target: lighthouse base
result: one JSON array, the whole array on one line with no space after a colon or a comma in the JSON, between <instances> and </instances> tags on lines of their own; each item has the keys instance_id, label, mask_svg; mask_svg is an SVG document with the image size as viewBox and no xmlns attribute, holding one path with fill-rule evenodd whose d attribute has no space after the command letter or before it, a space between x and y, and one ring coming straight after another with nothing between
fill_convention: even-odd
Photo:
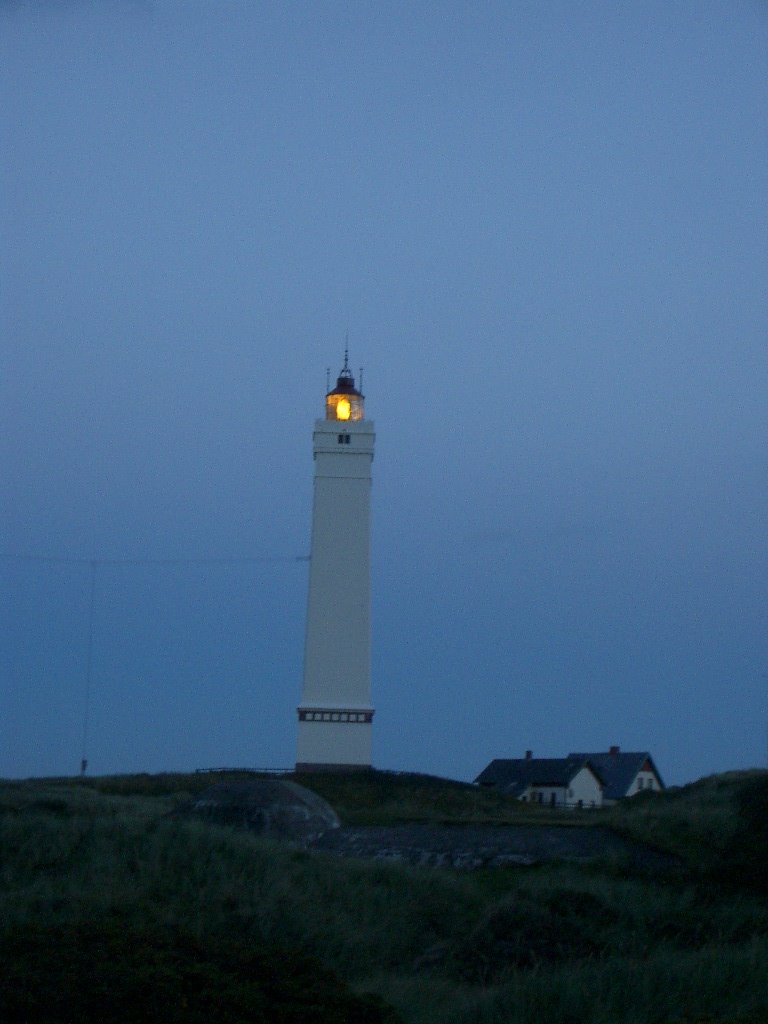
<instances>
[{"instance_id":1,"label":"lighthouse base","mask_svg":"<svg viewBox=\"0 0 768 1024\"><path fill-rule=\"evenodd\" d=\"M335 708L314 706L298 708L299 721L296 766L296 771L347 771L371 768L371 737L373 708Z\"/></svg>"}]
</instances>

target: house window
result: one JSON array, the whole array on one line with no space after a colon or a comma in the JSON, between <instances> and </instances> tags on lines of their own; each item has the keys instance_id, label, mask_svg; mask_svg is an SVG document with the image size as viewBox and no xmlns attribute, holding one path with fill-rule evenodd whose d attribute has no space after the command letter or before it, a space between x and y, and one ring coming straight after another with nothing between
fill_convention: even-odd
<instances>
[{"instance_id":1,"label":"house window","mask_svg":"<svg viewBox=\"0 0 768 1024\"><path fill-rule=\"evenodd\" d=\"M644 780L641 776L637 781L637 789L641 791L644 787Z\"/></svg>"}]
</instances>

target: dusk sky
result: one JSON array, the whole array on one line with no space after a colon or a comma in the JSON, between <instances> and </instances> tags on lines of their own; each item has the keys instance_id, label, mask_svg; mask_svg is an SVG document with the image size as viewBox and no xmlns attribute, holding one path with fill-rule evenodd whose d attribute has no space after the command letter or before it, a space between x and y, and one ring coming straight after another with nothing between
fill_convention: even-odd
<instances>
[{"instance_id":1,"label":"dusk sky","mask_svg":"<svg viewBox=\"0 0 768 1024\"><path fill-rule=\"evenodd\" d=\"M666 783L679 784L713 772L766 765L768 733L768 474L768 6L763 0L467 2L230 2L226 0L0 1L0 459L3 493L0 547L0 776L76 775L84 747L91 774L229 767L292 767L301 682L312 493L312 425L323 412L327 368L338 374L348 334L352 369L363 366L367 416L377 425L372 497L373 763L470 780L494 757L561 756L572 750L650 750Z\"/></svg>"}]
</instances>

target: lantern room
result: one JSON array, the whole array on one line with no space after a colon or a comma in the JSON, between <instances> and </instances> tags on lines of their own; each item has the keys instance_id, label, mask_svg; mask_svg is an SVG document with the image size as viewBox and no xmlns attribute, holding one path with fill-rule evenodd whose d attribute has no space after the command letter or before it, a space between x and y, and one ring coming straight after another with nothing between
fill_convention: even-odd
<instances>
[{"instance_id":1,"label":"lantern room","mask_svg":"<svg viewBox=\"0 0 768 1024\"><path fill-rule=\"evenodd\" d=\"M336 387L326 394L326 420L349 421L363 420L364 416L364 395L355 386L354 378L348 366L348 358L345 352L345 362L337 380Z\"/></svg>"}]
</instances>

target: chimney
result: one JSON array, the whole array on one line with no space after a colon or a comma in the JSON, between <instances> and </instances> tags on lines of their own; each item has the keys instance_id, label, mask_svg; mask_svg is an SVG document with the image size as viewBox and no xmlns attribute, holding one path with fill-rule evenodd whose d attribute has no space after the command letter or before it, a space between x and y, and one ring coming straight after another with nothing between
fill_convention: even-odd
<instances>
[{"instance_id":1,"label":"chimney","mask_svg":"<svg viewBox=\"0 0 768 1024\"><path fill-rule=\"evenodd\" d=\"M526 750L525 755L525 759L527 760L531 760L533 756L533 754L532 750Z\"/></svg>"},{"instance_id":2,"label":"chimney","mask_svg":"<svg viewBox=\"0 0 768 1024\"><path fill-rule=\"evenodd\" d=\"M609 754L613 756L618 755L620 751L620 747L616 745L617 746L610 746L609 750Z\"/></svg>"}]
</instances>

